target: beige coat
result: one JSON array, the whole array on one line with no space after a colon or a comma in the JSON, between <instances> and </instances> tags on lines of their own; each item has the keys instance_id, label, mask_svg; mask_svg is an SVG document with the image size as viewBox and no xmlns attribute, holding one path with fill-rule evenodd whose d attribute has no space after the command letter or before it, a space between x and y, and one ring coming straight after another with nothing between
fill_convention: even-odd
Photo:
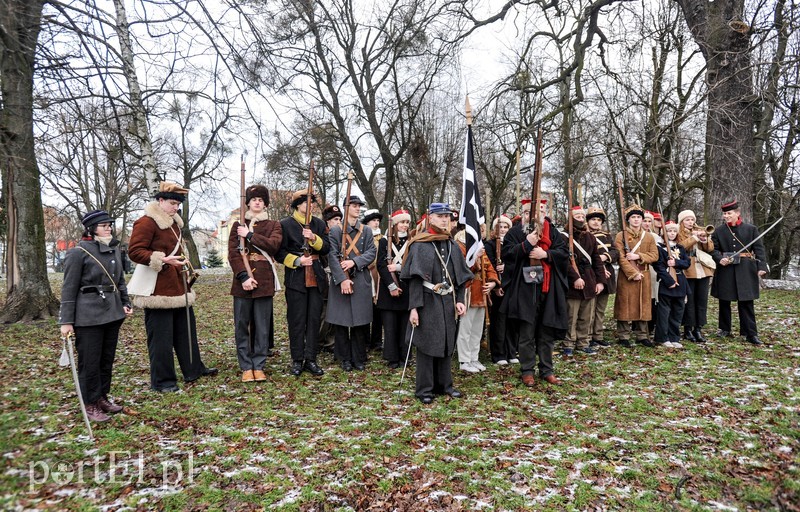
<instances>
[{"instance_id":1,"label":"beige coat","mask_svg":"<svg viewBox=\"0 0 800 512\"><path fill-rule=\"evenodd\" d=\"M696 250L701 249L710 254L714 249L714 245L710 235L708 237L706 243L699 242L699 240L693 236L691 231L687 230L683 227L679 227L677 242L684 247L691 260L690 266L683 272L687 279L695 279L713 276L714 270L701 264L696 257Z\"/></svg>"},{"instance_id":2,"label":"beige coat","mask_svg":"<svg viewBox=\"0 0 800 512\"><path fill-rule=\"evenodd\" d=\"M641 269L625 257L626 252L621 232L616 235L614 244L619 253L620 274L618 278L614 309L614 317L621 321L649 321L651 317L651 278L648 266L658 260L658 250L655 238L651 233L645 233L639 244L643 231L636 233L630 228L626 228L626 234L629 249L642 257L636 263L640 263ZM641 281L633 281L634 277L641 272L643 277ZM638 243L640 247L634 249Z\"/></svg>"}]
</instances>

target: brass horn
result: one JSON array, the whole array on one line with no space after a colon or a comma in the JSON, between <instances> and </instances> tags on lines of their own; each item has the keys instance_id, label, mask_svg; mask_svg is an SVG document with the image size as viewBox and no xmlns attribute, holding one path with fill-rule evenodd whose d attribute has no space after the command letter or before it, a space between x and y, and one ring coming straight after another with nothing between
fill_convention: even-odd
<instances>
[{"instance_id":1,"label":"brass horn","mask_svg":"<svg viewBox=\"0 0 800 512\"><path fill-rule=\"evenodd\" d=\"M704 230L707 235L712 235L715 230L715 229L714 225L707 225L704 229Z\"/></svg>"}]
</instances>

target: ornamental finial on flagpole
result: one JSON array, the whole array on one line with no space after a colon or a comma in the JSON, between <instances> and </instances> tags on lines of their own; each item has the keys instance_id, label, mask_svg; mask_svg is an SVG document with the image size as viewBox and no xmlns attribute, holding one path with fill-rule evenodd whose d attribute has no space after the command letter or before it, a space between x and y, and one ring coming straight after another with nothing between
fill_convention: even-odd
<instances>
[{"instance_id":1,"label":"ornamental finial on flagpole","mask_svg":"<svg viewBox=\"0 0 800 512\"><path fill-rule=\"evenodd\" d=\"M466 118L466 122L468 126L471 126L472 122L472 111L468 95L466 97L465 106Z\"/></svg>"}]
</instances>

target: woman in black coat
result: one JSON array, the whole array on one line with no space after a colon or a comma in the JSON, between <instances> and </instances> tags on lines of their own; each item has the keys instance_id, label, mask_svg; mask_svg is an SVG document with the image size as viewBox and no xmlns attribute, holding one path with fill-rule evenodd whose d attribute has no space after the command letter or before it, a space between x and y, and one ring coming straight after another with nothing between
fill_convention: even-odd
<instances>
[{"instance_id":1,"label":"woman in black coat","mask_svg":"<svg viewBox=\"0 0 800 512\"><path fill-rule=\"evenodd\" d=\"M395 369L402 364L406 355L408 346L405 342L409 313L408 300L405 283L399 278L402 260L409 243L408 231L410 224L410 213L405 210L397 210L391 214L392 226L392 232L389 237L384 237L379 241L377 260L377 269L380 276L376 306L380 312L381 320L384 330L383 357L390 368Z\"/></svg>"},{"instance_id":2,"label":"woman in black coat","mask_svg":"<svg viewBox=\"0 0 800 512\"><path fill-rule=\"evenodd\" d=\"M78 371L81 391L89 420L101 422L111 419L106 413L118 413L124 409L109 400L112 372L120 328L125 317L132 314L132 308L129 301L118 242L113 236L113 221L106 211L96 210L85 214L82 220L85 229L83 236L77 247L70 249L66 254L59 321L62 337L74 333L78 357Z\"/></svg>"},{"instance_id":3,"label":"woman in black coat","mask_svg":"<svg viewBox=\"0 0 800 512\"><path fill-rule=\"evenodd\" d=\"M691 261L684 247L677 243L678 225L672 221L667 221L665 228L668 239L664 245L659 244L659 260L653 264L659 284L656 324L654 343L669 348L682 348L680 341L680 328L685 306L686 298L690 291L687 279L683 271L689 267Z\"/></svg>"}]
</instances>

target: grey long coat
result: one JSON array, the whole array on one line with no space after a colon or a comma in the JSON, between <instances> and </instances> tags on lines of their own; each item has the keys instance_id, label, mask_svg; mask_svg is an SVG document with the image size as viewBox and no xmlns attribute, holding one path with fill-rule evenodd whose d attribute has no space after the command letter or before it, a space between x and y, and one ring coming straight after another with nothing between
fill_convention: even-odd
<instances>
[{"instance_id":1,"label":"grey long coat","mask_svg":"<svg viewBox=\"0 0 800 512\"><path fill-rule=\"evenodd\" d=\"M464 303L466 284L473 276L460 249L453 240L431 242L415 242L408 249L408 255L401 271L401 278L406 281L409 309L417 308L420 324L412 330L409 325L406 330L407 342L412 341L419 351L432 357L448 357L452 355L455 343L457 324L455 313L455 301ZM443 261L447 262L447 270L455 290L455 299L452 294L439 295L424 287L423 282L440 283L446 278L437 251L439 251ZM411 341L412 331L414 337Z\"/></svg>"},{"instance_id":2,"label":"grey long coat","mask_svg":"<svg viewBox=\"0 0 800 512\"><path fill-rule=\"evenodd\" d=\"M371 228L361 225L363 231L356 244L359 256L353 251L349 258L355 262L355 266L351 271L351 278L353 282L353 295L342 295L340 285L346 278L345 274L340 265L341 253L342 229L337 226L333 227L329 233L330 249L328 255L331 272L331 286L329 286L326 319L329 324L350 327L371 324L373 315L372 280L368 266L376 260L376 249ZM348 234L352 240L357 236L359 223L354 226L349 226Z\"/></svg>"},{"instance_id":3,"label":"grey long coat","mask_svg":"<svg viewBox=\"0 0 800 512\"><path fill-rule=\"evenodd\" d=\"M58 323L79 326L92 326L101 325L125 318L123 306L130 306L118 244L110 247L93 240L84 240L67 252L64 265L64 278L61 296L61 305ZM117 286L117 292L105 291L101 294L86 287L97 286L110 287ZM113 280L113 283L95 260L80 248L84 248L101 263Z\"/></svg>"}]
</instances>

